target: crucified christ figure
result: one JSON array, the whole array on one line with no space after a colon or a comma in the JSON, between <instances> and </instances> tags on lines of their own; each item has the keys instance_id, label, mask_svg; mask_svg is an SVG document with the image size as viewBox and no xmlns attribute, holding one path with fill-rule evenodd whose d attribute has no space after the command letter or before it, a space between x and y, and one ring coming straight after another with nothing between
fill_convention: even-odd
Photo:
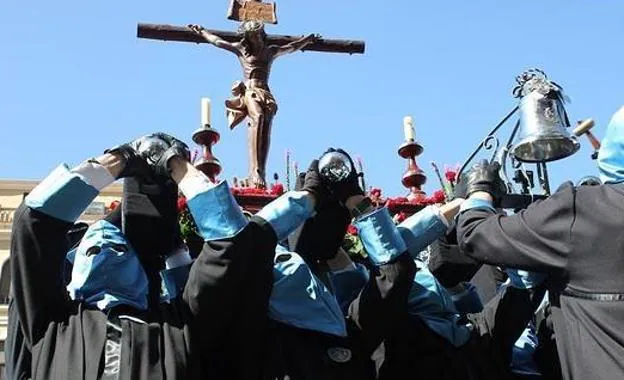
<instances>
[{"instance_id":1,"label":"crucified christ figure","mask_svg":"<svg viewBox=\"0 0 624 380\"><path fill-rule=\"evenodd\" d=\"M268 45L262 21L246 21L241 24L239 31L242 35L241 41L231 43L205 30L201 25L187 25L193 32L201 36L208 42L219 48L229 51L237 55L244 72L244 81L236 81L231 88L233 97L225 101L230 130L248 117L248 127L249 180L255 187L264 188L266 175L265 170L270 143L271 124L277 111L277 103L270 90L268 82L272 62L279 56L300 50L320 39L319 35L311 34L284 45Z\"/></svg>"}]
</instances>

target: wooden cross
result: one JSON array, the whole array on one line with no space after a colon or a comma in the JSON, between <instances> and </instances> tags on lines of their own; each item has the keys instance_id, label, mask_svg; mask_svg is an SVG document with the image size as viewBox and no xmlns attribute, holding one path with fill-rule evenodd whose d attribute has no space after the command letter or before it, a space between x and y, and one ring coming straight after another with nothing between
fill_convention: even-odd
<instances>
[{"instance_id":1,"label":"wooden cross","mask_svg":"<svg viewBox=\"0 0 624 380\"><path fill-rule=\"evenodd\" d=\"M277 23L277 18L275 14L275 3L264 3L260 0L230 0L228 12L228 18L232 20L241 21L257 20L262 22ZM199 36L191 31L185 26L176 26L164 24L153 24L139 23L137 29L137 37L141 38L168 41L173 41L203 43L207 42ZM355 54L363 54L365 49L365 41L330 39L321 39L300 50ZM268 42L273 45L285 45L299 39L301 36L279 35L267 35ZM238 33L219 30L206 30L229 42L236 42L242 36Z\"/></svg>"},{"instance_id":2,"label":"wooden cross","mask_svg":"<svg viewBox=\"0 0 624 380\"><path fill-rule=\"evenodd\" d=\"M206 29L198 25L179 26L146 24L138 24L137 34L139 38L202 43L209 43L219 48L235 54L243 68L244 80L235 82L231 89L233 97L225 101L229 125L232 129L244 120L248 119L248 148L250 165L248 178L253 186L260 188L266 187L266 165L270 141L271 125L277 109L277 102L271 93L268 82L272 61L279 56L301 50L355 54L364 52L364 41L333 40L323 39L316 35L297 37L281 35L266 35L262 24L266 21L276 23L275 6L256 0L231 0L229 17L242 22L241 27L242 33Z\"/></svg>"},{"instance_id":3,"label":"wooden cross","mask_svg":"<svg viewBox=\"0 0 624 380\"><path fill-rule=\"evenodd\" d=\"M137 27L137 37L140 38L167 41L171 41L201 43L207 43L207 41L191 31L185 26L179 26L164 24L157 24L139 23ZM305 47L300 50L307 51L327 52L336 53L361 54L365 53L365 45L364 41L354 40L328 39L320 39L314 43ZM266 36L269 43L276 45L284 45L294 41L298 40L301 36L281 35L270 35ZM220 37L229 42L235 42L240 39L240 34L235 32L207 29L207 31Z\"/></svg>"}]
</instances>

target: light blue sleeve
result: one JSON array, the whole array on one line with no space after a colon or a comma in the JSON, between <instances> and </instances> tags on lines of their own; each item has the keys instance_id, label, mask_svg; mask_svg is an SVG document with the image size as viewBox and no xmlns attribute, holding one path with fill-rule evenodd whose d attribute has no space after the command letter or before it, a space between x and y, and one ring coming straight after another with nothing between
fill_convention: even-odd
<instances>
[{"instance_id":1,"label":"light blue sleeve","mask_svg":"<svg viewBox=\"0 0 624 380\"><path fill-rule=\"evenodd\" d=\"M399 225L398 229L410 253L414 255L419 253L436 240L444 235L448 229L445 223L441 220L439 215L434 206L428 206L408 218Z\"/></svg>"},{"instance_id":2,"label":"light blue sleeve","mask_svg":"<svg viewBox=\"0 0 624 380\"><path fill-rule=\"evenodd\" d=\"M317 278L303 258L294 252L288 252L284 247L277 245L273 271L274 282L269 302L268 316L273 320L302 329L321 332L342 337L346 336L346 321L339 304L335 296L322 281Z\"/></svg>"},{"instance_id":3,"label":"light blue sleeve","mask_svg":"<svg viewBox=\"0 0 624 380\"><path fill-rule=\"evenodd\" d=\"M41 182L25 199L26 206L58 219L72 223L76 221L79 217L95 198L100 193L97 189L87 183L77 174L70 171L67 165L61 164Z\"/></svg>"},{"instance_id":4,"label":"light blue sleeve","mask_svg":"<svg viewBox=\"0 0 624 380\"><path fill-rule=\"evenodd\" d=\"M200 234L206 241L211 241L229 238L234 236L246 226L248 222L225 181L217 185L206 190L201 191L186 201L196 224Z\"/></svg>"},{"instance_id":5,"label":"light blue sleeve","mask_svg":"<svg viewBox=\"0 0 624 380\"><path fill-rule=\"evenodd\" d=\"M478 199L470 198L461 204L460 209L460 213L467 210L477 208L484 209L488 209L494 211L496 211L491 201L480 199Z\"/></svg>"},{"instance_id":6,"label":"light blue sleeve","mask_svg":"<svg viewBox=\"0 0 624 380\"><path fill-rule=\"evenodd\" d=\"M468 282L464 284L465 289L459 293L451 294L451 298L458 312L463 314L470 313L477 313L483 310L483 304L478 293L477 288L473 284Z\"/></svg>"},{"instance_id":7,"label":"light blue sleeve","mask_svg":"<svg viewBox=\"0 0 624 380\"><path fill-rule=\"evenodd\" d=\"M314 210L313 204L311 198L306 192L295 191L291 191L284 194L261 209L256 215L264 219L271 225L277 236L277 241L281 241L286 238L308 219L313 216Z\"/></svg>"},{"instance_id":8,"label":"light blue sleeve","mask_svg":"<svg viewBox=\"0 0 624 380\"><path fill-rule=\"evenodd\" d=\"M362 216L355 221L355 226L357 227L359 236L369 257L370 257L374 264L381 265L388 263L407 251L407 246L395 224L391 217L387 208L383 207Z\"/></svg>"},{"instance_id":9,"label":"light blue sleeve","mask_svg":"<svg viewBox=\"0 0 624 380\"><path fill-rule=\"evenodd\" d=\"M173 268L160 271L161 283L161 293L160 298L162 302L168 303L179 295L183 293L187 280L188 280L191 264L187 264Z\"/></svg>"}]
</instances>

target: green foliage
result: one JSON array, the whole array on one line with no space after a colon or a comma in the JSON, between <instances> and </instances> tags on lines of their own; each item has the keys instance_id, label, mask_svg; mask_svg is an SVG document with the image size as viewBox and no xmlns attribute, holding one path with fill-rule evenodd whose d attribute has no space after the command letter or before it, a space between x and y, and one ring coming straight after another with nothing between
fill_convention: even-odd
<instances>
[{"instance_id":1,"label":"green foliage","mask_svg":"<svg viewBox=\"0 0 624 380\"><path fill-rule=\"evenodd\" d=\"M357 235L347 233L344 238L342 245L342 248L348 253L350 257L355 258L365 258L368 256L360 239Z\"/></svg>"},{"instance_id":2,"label":"green foliage","mask_svg":"<svg viewBox=\"0 0 624 380\"><path fill-rule=\"evenodd\" d=\"M186 241L190 238L199 235L197 227L192 216L187 208L179 213L179 220L180 230L183 240Z\"/></svg>"}]
</instances>

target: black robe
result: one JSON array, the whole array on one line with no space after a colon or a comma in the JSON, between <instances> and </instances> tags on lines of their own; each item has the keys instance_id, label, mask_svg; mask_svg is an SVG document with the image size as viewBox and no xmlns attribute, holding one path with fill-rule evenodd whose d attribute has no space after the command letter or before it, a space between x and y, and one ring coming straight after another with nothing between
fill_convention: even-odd
<instances>
[{"instance_id":1,"label":"black robe","mask_svg":"<svg viewBox=\"0 0 624 380\"><path fill-rule=\"evenodd\" d=\"M266 371L266 364L269 353L267 347L269 330L268 305L273 283L273 263L277 239L276 235L270 224L261 218L254 216L246 227L232 238L205 242L202 250L191 268L184 295L196 319L195 328L201 349L201 357L202 377L211 380L236 380L261 379Z\"/></svg>"},{"instance_id":2,"label":"black robe","mask_svg":"<svg viewBox=\"0 0 624 380\"><path fill-rule=\"evenodd\" d=\"M407 296L417 268L407 253L389 263L373 268L370 279L356 298L350 305L347 318L347 336L343 337L297 328L276 322L271 322L270 348L271 354L265 379L294 380L364 380L376 378L376 367L381 367L384 359L374 357L373 353L398 323L407 313Z\"/></svg>"},{"instance_id":3,"label":"black robe","mask_svg":"<svg viewBox=\"0 0 624 380\"><path fill-rule=\"evenodd\" d=\"M66 233L72 225L22 205L16 212L12 231L11 252L13 295L8 329L23 339L22 345L16 344L16 349L32 354L31 373L33 379L99 379L103 371L107 319L116 319L122 328L121 341L122 348L119 379L187 379L200 378L199 366L195 354L191 324L194 318L186 302L180 297L168 304L163 304L146 312L138 312L128 308L114 308L107 313L68 299L63 273L68 247Z\"/></svg>"},{"instance_id":4,"label":"black robe","mask_svg":"<svg viewBox=\"0 0 624 380\"><path fill-rule=\"evenodd\" d=\"M513 346L530 320L544 293L542 289L530 290L507 288L486 304L482 312L464 315L464 320L473 326L471 337L463 346L456 347L429 328L419 317L405 313L403 318L396 320L386 337L373 355L378 370L377 379L384 380L405 379L418 376L423 379L440 380L498 380L511 379L510 364Z\"/></svg>"},{"instance_id":5,"label":"black robe","mask_svg":"<svg viewBox=\"0 0 624 380\"><path fill-rule=\"evenodd\" d=\"M349 305L346 317L347 337L340 337L316 331L307 330L272 321L270 323L269 350L272 354L268 359L268 365L265 380L296 380L361 380L374 379L376 375L376 364L372 357L373 353L400 319L407 313L407 298L416 270L415 264L406 253L389 263L370 268L369 279L357 296ZM333 285L328 278L328 270L326 260L334 257L343 240L347 227L352 219L347 209L337 204L332 204L321 210L288 238L290 248L304 259L312 272L331 289ZM301 188L304 177L300 175L297 187Z\"/></svg>"},{"instance_id":6,"label":"black robe","mask_svg":"<svg viewBox=\"0 0 624 380\"><path fill-rule=\"evenodd\" d=\"M498 215L486 209L472 209L461 213L458 222L458 240L463 251L473 258L491 264L548 273L550 278L548 285L555 333L564 379L624 379L624 261L624 184L574 187L569 182L547 199L536 203L512 216Z\"/></svg>"}]
</instances>

